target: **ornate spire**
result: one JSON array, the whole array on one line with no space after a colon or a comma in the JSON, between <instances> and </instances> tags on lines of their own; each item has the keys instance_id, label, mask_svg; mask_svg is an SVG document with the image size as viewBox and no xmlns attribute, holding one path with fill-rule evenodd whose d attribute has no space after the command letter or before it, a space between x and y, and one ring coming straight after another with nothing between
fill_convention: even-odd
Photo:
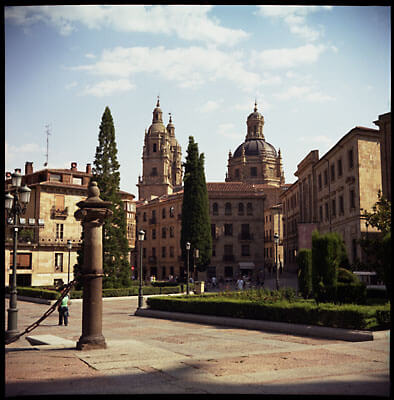
<instances>
[{"instance_id":1,"label":"ornate spire","mask_svg":"<svg viewBox=\"0 0 394 400\"><path fill-rule=\"evenodd\" d=\"M160 97L158 94L157 98L157 102L156 107L160 107Z\"/></svg>"},{"instance_id":2,"label":"ornate spire","mask_svg":"<svg viewBox=\"0 0 394 400\"><path fill-rule=\"evenodd\" d=\"M254 112L257 112L257 99L255 99L255 103Z\"/></svg>"}]
</instances>

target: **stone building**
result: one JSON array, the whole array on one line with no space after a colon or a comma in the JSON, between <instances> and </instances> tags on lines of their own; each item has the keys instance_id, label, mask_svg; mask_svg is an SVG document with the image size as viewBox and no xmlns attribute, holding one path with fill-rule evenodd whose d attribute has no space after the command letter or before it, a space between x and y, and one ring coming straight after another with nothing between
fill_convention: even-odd
<instances>
[{"instance_id":1,"label":"stone building","mask_svg":"<svg viewBox=\"0 0 394 400\"><path fill-rule=\"evenodd\" d=\"M256 279L262 276L265 262L273 262L276 249L272 234L281 232L281 209L278 205L280 192L285 188L283 170L280 152L266 141L263 133L264 117L258 112L256 103L254 110L248 117L246 139L229 158L228 169L225 182L207 182L213 245L213 252L210 264L204 277L215 276L224 280L234 279L241 275L248 275ZM143 157L143 177L139 178L140 200L137 204L137 218L138 230L142 229L147 232L143 247L143 257L144 277L154 275L159 279L166 279L169 275L183 277L185 269L181 256L180 241L182 200L183 196L180 179L170 182L169 175L152 174L153 167L158 171L169 171L167 152L157 153L159 136L165 141L167 130L160 119L161 111L158 104L153 113L152 125L146 133ZM180 147L173 141L178 158L174 166L180 165ZM283 260L280 241L278 255ZM271 239L264 233L271 230ZM177 172L176 176L181 179L182 174ZM270 228L265 228L265 218ZM161 135L152 135L157 130ZM136 257L135 264L139 264Z\"/></svg>"},{"instance_id":2,"label":"stone building","mask_svg":"<svg viewBox=\"0 0 394 400\"><path fill-rule=\"evenodd\" d=\"M175 137L175 128L172 122L171 114L167 127L164 126L159 99L153 112L152 125L145 131L145 135L142 160L143 160L143 174L139 178L137 186L139 190L139 199L145 199L149 200L155 196L158 197L162 195L173 193L177 188L182 188L182 178L181 149Z\"/></svg>"},{"instance_id":3,"label":"stone building","mask_svg":"<svg viewBox=\"0 0 394 400\"><path fill-rule=\"evenodd\" d=\"M380 145L381 153L381 160L382 182L382 193L387 199L391 201L391 136L392 135L391 128L391 112L380 115L379 116L378 120L373 122L379 127L380 134L381 146Z\"/></svg>"},{"instance_id":4,"label":"stone building","mask_svg":"<svg viewBox=\"0 0 394 400\"><path fill-rule=\"evenodd\" d=\"M311 248L311 235L314 229L318 229L320 233L333 232L338 232L344 240L350 263L364 261L365 255L357 242L366 232L367 228L361 216L362 210L370 210L377 200L377 194L381 186L380 138L378 130L362 127L355 127L344 136L321 158L317 150L312 151L299 163L295 175L299 178L280 196L283 207L284 249L284 255L285 267L290 268L296 266L296 254L299 248Z\"/></svg>"},{"instance_id":5,"label":"stone building","mask_svg":"<svg viewBox=\"0 0 394 400\"><path fill-rule=\"evenodd\" d=\"M41 170L33 171L33 162L25 162L25 173L22 178L22 185L26 183L31 190L30 201L21 222L25 226L19 234L17 261L17 285L24 286L36 286L51 285L61 282L68 282L68 273L73 280L73 267L77 260L77 252L81 244L81 225L74 217L74 212L79 208L75 205L86 198L88 184L92 175L91 170L91 165L87 163L85 172L77 169L77 163L73 162L70 169L56 169L48 168ZM124 191L120 192L124 206L127 212L128 235L129 245L133 250L135 241L135 205L133 195ZM5 261L5 281L7 286L12 273L13 253L12 229L8 226L6 220ZM5 192L11 189L11 179L5 181ZM72 247L70 251L67 247L67 240L71 240Z\"/></svg>"}]
</instances>

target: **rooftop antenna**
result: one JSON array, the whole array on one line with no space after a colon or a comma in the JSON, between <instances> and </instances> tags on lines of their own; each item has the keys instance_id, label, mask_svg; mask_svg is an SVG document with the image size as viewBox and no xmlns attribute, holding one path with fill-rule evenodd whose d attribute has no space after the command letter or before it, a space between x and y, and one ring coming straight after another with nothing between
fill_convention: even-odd
<instances>
[{"instance_id":1,"label":"rooftop antenna","mask_svg":"<svg viewBox=\"0 0 394 400\"><path fill-rule=\"evenodd\" d=\"M48 165L49 148L49 136L51 135L50 130L50 125L48 124L44 126L46 127L46 135L47 136L46 143L47 147L46 158L46 162L44 163L44 167L47 167Z\"/></svg>"}]
</instances>

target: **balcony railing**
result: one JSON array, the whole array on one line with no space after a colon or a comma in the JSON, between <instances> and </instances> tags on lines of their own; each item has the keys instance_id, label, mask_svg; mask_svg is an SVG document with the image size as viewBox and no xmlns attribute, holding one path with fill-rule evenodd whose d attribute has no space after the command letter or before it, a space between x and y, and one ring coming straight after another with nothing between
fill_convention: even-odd
<instances>
[{"instance_id":1,"label":"balcony railing","mask_svg":"<svg viewBox=\"0 0 394 400\"><path fill-rule=\"evenodd\" d=\"M51 212L51 217L54 218L59 219L63 219L67 218L68 214L68 207L67 207L63 209L57 209L54 207L52 207Z\"/></svg>"}]
</instances>

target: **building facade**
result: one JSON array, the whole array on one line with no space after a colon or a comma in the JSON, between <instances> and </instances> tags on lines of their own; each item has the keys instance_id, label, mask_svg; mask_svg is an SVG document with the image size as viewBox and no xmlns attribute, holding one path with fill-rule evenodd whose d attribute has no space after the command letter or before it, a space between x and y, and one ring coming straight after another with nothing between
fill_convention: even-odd
<instances>
[{"instance_id":1,"label":"building facade","mask_svg":"<svg viewBox=\"0 0 394 400\"><path fill-rule=\"evenodd\" d=\"M263 279L265 264L275 261L277 251L279 260L283 260L282 241L276 247L273 238L274 233L279 233L282 239L282 213L278 197L285 187L281 156L272 145L265 141L263 132L264 118L258 111L255 103L254 112L247 117L247 138L229 158L227 174L225 182L207 182L213 247L211 262L204 274L199 274L199 278L209 278L215 276L219 279L230 280L247 275L254 279ZM154 112L152 125L145 135L143 162L143 176L139 180L140 198L137 204L137 229L146 231L142 253L144 278L154 276L158 279L166 279L170 276L184 278L185 272L180 248L181 216L183 193L177 179L170 184L169 175L154 175L152 179L152 168L162 171L170 171L166 165L168 152L158 153L156 141L159 136L166 138L166 129L160 119L159 102ZM175 142L174 147L180 160L180 148ZM160 135L152 135L152 131L160 132ZM135 265L140 264L136 254ZM271 231L271 238L265 233ZM181 178L182 174L177 173L177 177Z\"/></svg>"},{"instance_id":2,"label":"building facade","mask_svg":"<svg viewBox=\"0 0 394 400\"><path fill-rule=\"evenodd\" d=\"M78 202L86 199L87 193L87 187L92 175L90 163L86 165L85 171L77 170L77 163L73 162L70 169L53 169L49 168L33 172L33 163L25 162L25 173L22 178L22 185L26 184L31 190L31 197L25 213L22 217L21 224L25 226L19 233L17 261L17 286L49 286L67 282L73 280L73 268L77 261L77 253L81 245L82 226L74 217ZM126 192L121 192L122 201L127 212L128 238L130 248L133 249L135 244L135 212L134 195ZM13 237L11 225L5 221L6 232L5 241L5 281L8 286L12 274L13 256ZM6 192L11 189L11 179L5 181ZM67 241L71 241L71 251L67 246Z\"/></svg>"},{"instance_id":3,"label":"building facade","mask_svg":"<svg viewBox=\"0 0 394 400\"><path fill-rule=\"evenodd\" d=\"M284 242L284 258L286 267L296 266L296 255L298 250L302 248L311 248L311 236L314 229L318 229L319 233L338 232L344 240L350 263L365 262L365 256L358 242L361 237L367 233L367 227L361 215L363 210L371 210L377 199L377 194L381 186L380 136L378 130L362 127L355 127L344 136L320 160L318 150L311 151L299 165L295 174L299 179L280 195L283 206Z\"/></svg>"}]
</instances>

